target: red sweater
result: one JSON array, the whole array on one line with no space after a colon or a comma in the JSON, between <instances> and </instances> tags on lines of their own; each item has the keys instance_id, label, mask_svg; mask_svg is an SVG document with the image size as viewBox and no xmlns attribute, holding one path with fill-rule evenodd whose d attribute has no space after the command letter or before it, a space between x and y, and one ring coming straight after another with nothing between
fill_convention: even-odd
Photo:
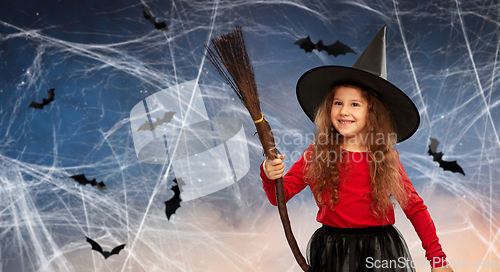
<instances>
[{"instance_id":1,"label":"red sweater","mask_svg":"<svg viewBox=\"0 0 500 272\"><path fill-rule=\"evenodd\" d=\"M346 171L340 170L339 199L332 209L326 205L318 205L319 209L317 216L317 221L323 224L341 228L359 228L395 224L395 219L393 207L389 210L385 220L376 218L370 209L371 201L371 193L369 166L369 158L366 152L346 152L344 158L350 165ZM425 204L416 191L400 163L402 179L405 185L411 192L410 200L407 206L403 211L411 222L422 243L423 248L426 252L426 257L430 262L432 267L438 267L446 265L445 256L436 233L436 229ZM283 179L286 202L308 185L303 180L306 164L314 147L312 145L289 170ZM270 203L276 206L275 182L266 177L262 163L260 175L263 181L263 186ZM329 193L325 190L322 199L322 203L328 203Z\"/></svg>"}]
</instances>

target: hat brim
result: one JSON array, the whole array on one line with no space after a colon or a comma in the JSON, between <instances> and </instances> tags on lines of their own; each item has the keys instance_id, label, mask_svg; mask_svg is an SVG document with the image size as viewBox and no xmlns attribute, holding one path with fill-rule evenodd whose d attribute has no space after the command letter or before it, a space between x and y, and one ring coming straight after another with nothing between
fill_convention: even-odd
<instances>
[{"instance_id":1,"label":"hat brim","mask_svg":"<svg viewBox=\"0 0 500 272\"><path fill-rule=\"evenodd\" d=\"M420 117L417 108L408 96L396 86L384 79L371 73L356 68L341 66L320 66L312 69L303 74L298 81L296 88L297 98L301 107L308 117L314 122L316 111L332 88L337 85L349 83L365 88L381 101L391 113L396 126L397 142L401 142L411 137L417 131L420 121Z\"/></svg>"}]
</instances>

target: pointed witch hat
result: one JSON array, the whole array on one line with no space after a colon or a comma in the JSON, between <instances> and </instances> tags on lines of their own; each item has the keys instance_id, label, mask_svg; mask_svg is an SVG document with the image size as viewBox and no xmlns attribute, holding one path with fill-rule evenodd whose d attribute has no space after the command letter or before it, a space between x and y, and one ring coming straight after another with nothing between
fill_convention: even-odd
<instances>
[{"instance_id":1,"label":"pointed witch hat","mask_svg":"<svg viewBox=\"0 0 500 272\"><path fill-rule=\"evenodd\" d=\"M411 137L417 131L420 121L419 112L410 98L401 90L387 80L386 63L386 45L385 40L386 24L378 33L352 67L338 66L323 66L311 69L303 74L300 78L296 86L297 98L301 107L309 118L314 122L316 111L333 87L342 84L353 84L364 88L380 100L391 113L396 126L397 142L401 142Z\"/></svg>"}]
</instances>

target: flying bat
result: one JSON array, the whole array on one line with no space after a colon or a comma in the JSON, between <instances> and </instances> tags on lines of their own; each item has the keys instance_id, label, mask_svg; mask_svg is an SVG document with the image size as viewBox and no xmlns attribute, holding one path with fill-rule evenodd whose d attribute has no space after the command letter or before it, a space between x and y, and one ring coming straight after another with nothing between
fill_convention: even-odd
<instances>
[{"instance_id":1,"label":"flying bat","mask_svg":"<svg viewBox=\"0 0 500 272\"><path fill-rule=\"evenodd\" d=\"M334 55L334 57L336 57L341 54L344 55L347 53L355 53L356 55L356 52L348 46L342 43L338 40L334 43L330 45L324 45L322 40L319 40L318 43L314 44L311 40L309 36L308 37L297 40L294 44L295 44L299 45L301 49L304 49L306 53L309 52L313 52L311 51L315 49L318 51L327 51L328 55Z\"/></svg>"},{"instance_id":2,"label":"flying bat","mask_svg":"<svg viewBox=\"0 0 500 272\"><path fill-rule=\"evenodd\" d=\"M176 211L180 206L180 202L182 201L180 195L180 190L178 184L177 179L173 179L173 180L176 184L171 187L171 189L174 193L174 195L170 200L166 201L165 202L165 212L168 220L170 219L171 215L175 213Z\"/></svg>"},{"instance_id":3,"label":"flying bat","mask_svg":"<svg viewBox=\"0 0 500 272\"><path fill-rule=\"evenodd\" d=\"M161 125L165 123L169 123L173 117L173 115L177 112L173 112L171 111L169 112L165 112L164 116L162 119L158 118L155 119L157 120L153 123L146 121L139 127L137 131L145 130L146 131L152 131L156 129L156 127Z\"/></svg>"},{"instance_id":4,"label":"flying bat","mask_svg":"<svg viewBox=\"0 0 500 272\"><path fill-rule=\"evenodd\" d=\"M153 16L152 17L150 8L147 6L143 5L143 12L144 18L150 21L150 23L154 24L156 29L164 31L168 31L168 28L165 22L158 23L156 20L156 17Z\"/></svg>"},{"instance_id":5,"label":"flying bat","mask_svg":"<svg viewBox=\"0 0 500 272\"><path fill-rule=\"evenodd\" d=\"M86 241L92 246L92 250L94 250L100 252L104 257L106 259L112 255L118 255L120 251L124 248L126 244L123 244L113 248L111 252L107 251L103 251L102 247L96 242L90 238L86 237Z\"/></svg>"},{"instance_id":6,"label":"flying bat","mask_svg":"<svg viewBox=\"0 0 500 272\"><path fill-rule=\"evenodd\" d=\"M436 139L432 138L430 138L431 142L429 146L428 154L432 156L433 156L433 161L434 161L438 162L440 167L446 170L453 172L457 172L463 174L465 177L465 174L462 168L458 165L457 161L446 161L442 160L443 154L442 152L436 152L438 146L440 142Z\"/></svg>"},{"instance_id":7,"label":"flying bat","mask_svg":"<svg viewBox=\"0 0 500 272\"><path fill-rule=\"evenodd\" d=\"M70 177L80 184L85 186L87 184L91 184L92 186L96 186L100 191L104 190L108 190L107 189L105 185L102 181L98 183L97 183L95 178L92 180L88 180L85 176L85 174L79 174L81 175L76 175L70 176Z\"/></svg>"},{"instance_id":8,"label":"flying bat","mask_svg":"<svg viewBox=\"0 0 500 272\"><path fill-rule=\"evenodd\" d=\"M48 99L43 98L43 99L42 103L38 103L33 101L29 106L30 107L41 109L43 109L43 107L47 105L51 102L54 101L54 88L47 90L48 95Z\"/></svg>"}]
</instances>

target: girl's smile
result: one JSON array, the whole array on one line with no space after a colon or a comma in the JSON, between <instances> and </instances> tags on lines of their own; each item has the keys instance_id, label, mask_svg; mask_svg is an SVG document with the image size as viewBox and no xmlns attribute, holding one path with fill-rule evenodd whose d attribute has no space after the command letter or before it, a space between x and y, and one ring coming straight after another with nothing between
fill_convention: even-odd
<instances>
[{"instance_id":1,"label":"girl's smile","mask_svg":"<svg viewBox=\"0 0 500 272\"><path fill-rule=\"evenodd\" d=\"M355 122L353 121L347 120L341 119L339 120L340 126L344 126L349 125Z\"/></svg>"},{"instance_id":2,"label":"girl's smile","mask_svg":"<svg viewBox=\"0 0 500 272\"><path fill-rule=\"evenodd\" d=\"M366 126L368 109L367 102L363 97L360 90L357 88L344 86L340 86L336 91L331 111L331 117L332 123L336 130L348 140L350 145L358 146L362 146L362 141L366 133Z\"/></svg>"}]
</instances>

